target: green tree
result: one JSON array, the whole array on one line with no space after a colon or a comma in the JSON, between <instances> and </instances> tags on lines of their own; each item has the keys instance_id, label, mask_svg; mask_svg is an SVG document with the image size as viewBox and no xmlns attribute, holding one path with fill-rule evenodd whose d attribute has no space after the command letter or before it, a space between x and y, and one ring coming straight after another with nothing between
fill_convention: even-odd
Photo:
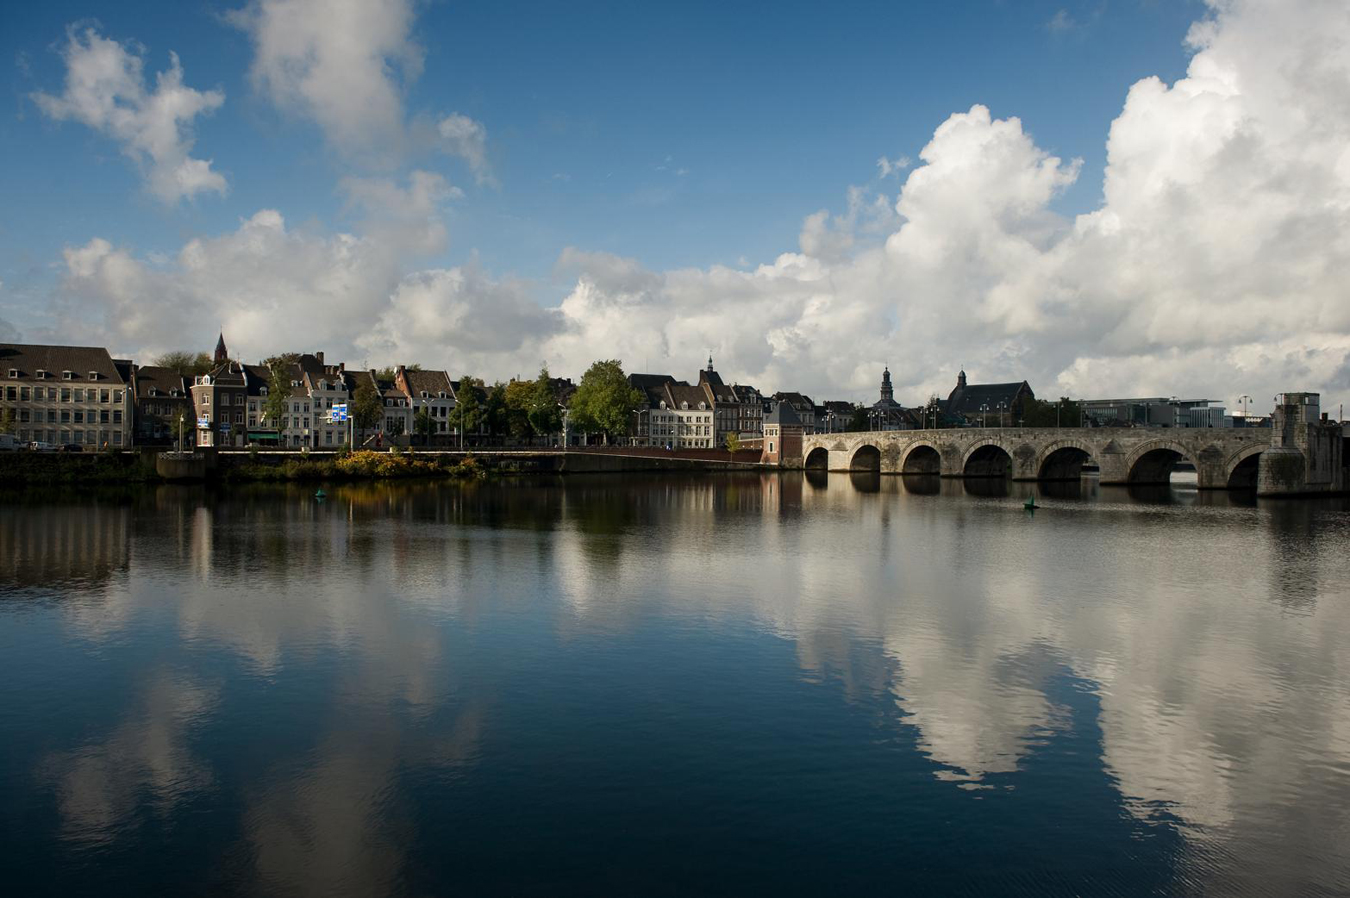
<instances>
[{"instance_id":1,"label":"green tree","mask_svg":"<svg viewBox=\"0 0 1350 898\"><path fill-rule=\"evenodd\" d=\"M725 448L733 455L742 448L738 434L732 432L728 432L725 439Z\"/></svg>"},{"instance_id":2,"label":"green tree","mask_svg":"<svg viewBox=\"0 0 1350 898\"><path fill-rule=\"evenodd\" d=\"M851 432L857 432L869 430L869 418L867 409L860 405L855 407L848 424L848 430Z\"/></svg>"},{"instance_id":3,"label":"green tree","mask_svg":"<svg viewBox=\"0 0 1350 898\"><path fill-rule=\"evenodd\" d=\"M1023 406L1022 423L1028 427L1078 427L1080 422L1081 408L1078 403L1065 396L1058 401L1050 402L1038 399L1027 400Z\"/></svg>"},{"instance_id":4,"label":"green tree","mask_svg":"<svg viewBox=\"0 0 1350 898\"><path fill-rule=\"evenodd\" d=\"M466 435L477 430L483 420L483 405L479 395L484 386L482 380L465 374L459 381L456 391L456 407L452 410L454 426Z\"/></svg>"},{"instance_id":5,"label":"green tree","mask_svg":"<svg viewBox=\"0 0 1350 898\"><path fill-rule=\"evenodd\" d=\"M433 422L431 417L425 409L420 409L415 412L414 417L414 433L419 434L428 442L432 432Z\"/></svg>"},{"instance_id":6,"label":"green tree","mask_svg":"<svg viewBox=\"0 0 1350 898\"><path fill-rule=\"evenodd\" d=\"M499 381L486 390L482 419L487 432L495 436L505 436L509 431L509 411L507 403L507 386Z\"/></svg>"},{"instance_id":7,"label":"green tree","mask_svg":"<svg viewBox=\"0 0 1350 898\"><path fill-rule=\"evenodd\" d=\"M370 383L362 383L355 392L352 403L352 414L356 427L363 432L377 427L383 416L383 402L379 394Z\"/></svg>"},{"instance_id":8,"label":"green tree","mask_svg":"<svg viewBox=\"0 0 1350 898\"><path fill-rule=\"evenodd\" d=\"M403 435L405 426L404 420L401 416L397 416L391 419L390 425L387 436L395 438Z\"/></svg>"},{"instance_id":9,"label":"green tree","mask_svg":"<svg viewBox=\"0 0 1350 898\"><path fill-rule=\"evenodd\" d=\"M263 425L280 433L284 428L284 419L289 407L290 385L289 365L278 357L274 357L267 366L268 372L267 396L263 399L261 412Z\"/></svg>"},{"instance_id":10,"label":"green tree","mask_svg":"<svg viewBox=\"0 0 1350 898\"><path fill-rule=\"evenodd\" d=\"M530 437L534 431L530 418L535 388L534 382L528 381L512 380L505 388L507 430L512 438L518 441L522 441Z\"/></svg>"},{"instance_id":11,"label":"green tree","mask_svg":"<svg viewBox=\"0 0 1350 898\"><path fill-rule=\"evenodd\" d=\"M606 441L627 432L633 411L642 403L642 396L627 380L619 360L602 360L592 364L582 377L571 403L571 415L577 429L583 432L605 434Z\"/></svg>"},{"instance_id":12,"label":"green tree","mask_svg":"<svg viewBox=\"0 0 1350 898\"><path fill-rule=\"evenodd\" d=\"M292 365L299 361L301 354L296 352L286 352L281 354L269 357L263 360L262 365L270 370L277 367L282 367L289 370Z\"/></svg>"},{"instance_id":13,"label":"green tree","mask_svg":"<svg viewBox=\"0 0 1350 898\"><path fill-rule=\"evenodd\" d=\"M528 416L530 426L536 435L547 436L561 431L561 410L551 380L547 366L543 365L532 387L532 391L528 404Z\"/></svg>"},{"instance_id":14,"label":"green tree","mask_svg":"<svg viewBox=\"0 0 1350 898\"><path fill-rule=\"evenodd\" d=\"M214 367L212 356L205 352L193 353L189 351L178 350L165 353L155 359L154 365L172 370L181 376L192 377L207 373Z\"/></svg>"}]
</instances>

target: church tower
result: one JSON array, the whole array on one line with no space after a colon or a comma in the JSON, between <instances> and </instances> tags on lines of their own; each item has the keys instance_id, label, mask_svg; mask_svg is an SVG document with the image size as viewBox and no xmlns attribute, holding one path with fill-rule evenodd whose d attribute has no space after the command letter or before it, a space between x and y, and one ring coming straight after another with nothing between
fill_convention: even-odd
<instances>
[{"instance_id":1,"label":"church tower","mask_svg":"<svg viewBox=\"0 0 1350 898\"><path fill-rule=\"evenodd\" d=\"M963 369L958 373L957 389L964 389L967 385L967 378L966 373Z\"/></svg>"},{"instance_id":2,"label":"church tower","mask_svg":"<svg viewBox=\"0 0 1350 898\"><path fill-rule=\"evenodd\" d=\"M880 390L880 402L888 405L894 403L893 394L893 390L888 365L884 370Z\"/></svg>"},{"instance_id":3,"label":"church tower","mask_svg":"<svg viewBox=\"0 0 1350 898\"><path fill-rule=\"evenodd\" d=\"M214 362L218 365L228 361L228 352L223 337L223 331L219 335L217 345L214 354Z\"/></svg>"}]
</instances>

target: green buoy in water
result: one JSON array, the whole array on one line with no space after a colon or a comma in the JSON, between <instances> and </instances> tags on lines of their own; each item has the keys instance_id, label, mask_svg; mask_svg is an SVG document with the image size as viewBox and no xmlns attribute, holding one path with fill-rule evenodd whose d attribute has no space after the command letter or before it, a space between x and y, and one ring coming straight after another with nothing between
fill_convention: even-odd
<instances>
[{"instance_id":1,"label":"green buoy in water","mask_svg":"<svg viewBox=\"0 0 1350 898\"><path fill-rule=\"evenodd\" d=\"M318 489L315 495L315 499L322 500L326 498L326 494L324 490Z\"/></svg>"}]
</instances>

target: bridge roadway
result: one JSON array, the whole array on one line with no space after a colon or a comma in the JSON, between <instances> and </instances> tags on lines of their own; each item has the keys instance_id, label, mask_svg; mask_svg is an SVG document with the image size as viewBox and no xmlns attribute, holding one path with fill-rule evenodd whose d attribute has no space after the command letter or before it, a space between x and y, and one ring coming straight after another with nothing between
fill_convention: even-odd
<instances>
[{"instance_id":1,"label":"bridge roadway","mask_svg":"<svg viewBox=\"0 0 1350 898\"><path fill-rule=\"evenodd\" d=\"M892 474L935 474L945 477L1010 477L1015 480L1042 481L1077 480L1088 461L1099 465L1102 483L1167 483L1176 464L1186 459L1196 467L1198 489L1246 489L1256 485L1260 453L1271 448L1270 429L1047 428L963 428L953 429L816 434L804 436L801 463L805 468L838 471L875 471Z\"/></svg>"}]
</instances>

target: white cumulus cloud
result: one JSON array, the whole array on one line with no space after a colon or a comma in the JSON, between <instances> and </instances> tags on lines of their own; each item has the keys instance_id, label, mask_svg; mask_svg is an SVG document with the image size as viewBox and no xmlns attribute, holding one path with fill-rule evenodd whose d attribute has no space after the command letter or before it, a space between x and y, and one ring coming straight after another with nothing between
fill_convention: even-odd
<instances>
[{"instance_id":1,"label":"white cumulus cloud","mask_svg":"<svg viewBox=\"0 0 1350 898\"><path fill-rule=\"evenodd\" d=\"M798 248L762 265L651 271L635 260L573 248L562 253L555 274L571 285L556 303L540 306L529 298L541 288L470 267L420 270L414 261L446 240L437 207L454 188L421 173L403 184L375 179L346 182L348 200L365 215L356 235L287 230L276 212L261 212L230 235L193 241L161 271L98 239L69 252L66 292L73 322L97 322L99 305L127 351L191 331L211 336L221 320L264 355L303 334L308 347L460 369L462 357L489 379L548 364L559 373L579 374L597 356L690 377L711 349L724 376L770 389L803 389L820 399L873 395L883 364L890 364L898 397L911 404L950 390L959 366L981 381L1028 379L1041 396L1181 395L1234 401L1241 392L1262 398L1289 389L1321 390L1328 408L1350 391L1350 301L1350 7L1334 2L1224 1L1188 34L1194 53L1185 77L1170 85L1149 77L1131 87L1109 132L1103 196L1096 208L1075 218L1055 213L1056 198L1081 175L1081 164L1041 147L1020 120L976 105L939 124L895 195L850 191L845 212L813 212L802 225ZM186 298L187 313L139 313L144 295Z\"/></svg>"},{"instance_id":2,"label":"white cumulus cloud","mask_svg":"<svg viewBox=\"0 0 1350 898\"><path fill-rule=\"evenodd\" d=\"M384 165L416 151L432 149L463 158L479 182L490 181L486 127L467 116L455 112L432 119L424 115L408 120L404 102L405 89L421 75L425 52L412 35L416 12L413 0L255 0L227 15L227 20L250 35L255 51L250 73L254 86L279 108L317 123L331 144L352 159Z\"/></svg>"},{"instance_id":3,"label":"white cumulus cloud","mask_svg":"<svg viewBox=\"0 0 1350 898\"><path fill-rule=\"evenodd\" d=\"M53 119L77 121L112 137L121 144L122 151L142 167L151 193L170 204L203 192L226 193L226 179L211 168L211 161L192 157L192 125L197 116L211 113L225 101L222 90L199 91L185 85L179 56L171 52L169 68L157 74L153 90L146 87L141 52L99 34L94 27L70 28L61 54L67 68L64 90L59 96L39 91L31 96L45 114Z\"/></svg>"}]
</instances>

